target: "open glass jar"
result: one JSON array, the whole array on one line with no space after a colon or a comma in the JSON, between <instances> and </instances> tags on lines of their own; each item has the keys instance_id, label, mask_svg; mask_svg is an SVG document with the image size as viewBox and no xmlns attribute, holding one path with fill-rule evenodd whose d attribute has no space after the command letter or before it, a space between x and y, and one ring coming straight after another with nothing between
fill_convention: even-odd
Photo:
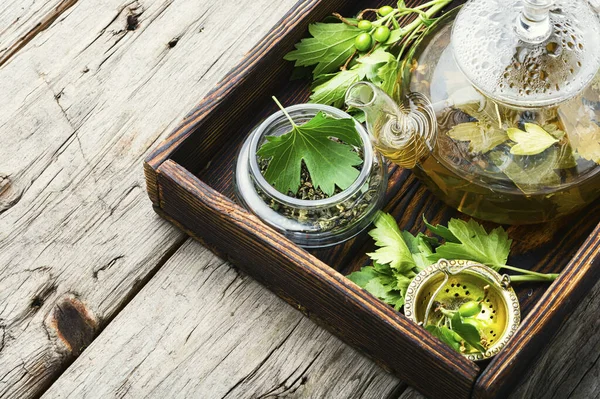
<instances>
[{"instance_id":1,"label":"open glass jar","mask_svg":"<svg viewBox=\"0 0 600 399\"><path fill-rule=\"evenodd\" d=\"M327 198L309 200L292 197L278 191L263 177L261 161L256 153L268 136L279 136L291 131L291 125L283 112L278 111L253 130L244 143L238 157L235 174L236 195L243 206L255 214L264 222L297 244L307 248L323 247L338 244L358 234L369 225L378 210L382 207L387 184L387 174L383 158L374 152L369 136L360 123L354 123L362 141L362 148L355 149L363 158L358 178L348 188ZM333 107L315 104L298 104L285 109L295 123L299 125L306 123L321 111L333 118L352 118L348 114Z\"/></svg>"}]
</instances>

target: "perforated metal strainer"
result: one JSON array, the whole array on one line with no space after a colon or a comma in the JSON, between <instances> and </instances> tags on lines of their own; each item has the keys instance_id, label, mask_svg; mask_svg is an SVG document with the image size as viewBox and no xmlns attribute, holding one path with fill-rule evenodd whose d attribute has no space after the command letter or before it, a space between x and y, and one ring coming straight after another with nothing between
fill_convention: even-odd
<instances>
[{"instance_id":1,"label":"perforated metal strainer","mask_svg":"<svg viewBox=\"0 0 600 399\"><path fill-rule=\"evenodd\" d=\"M405 315L420 325L425 325L429 322L436 323L441 316L436 312L431 311L432 306L439 304L449 310L457 310L464 302L483 300L481 312L472 318L480 321L482 337L489 343L484 354L477 351L462 354L472 361L487 359L495 355L504 347L515 332L520 322L520 311L518 299L510 284L510 278L507 274L502 276L492 269L477 262L461 260L446 260L442 259L419 273L409 285L405 299Z\"/></svg>"}]
</instances>

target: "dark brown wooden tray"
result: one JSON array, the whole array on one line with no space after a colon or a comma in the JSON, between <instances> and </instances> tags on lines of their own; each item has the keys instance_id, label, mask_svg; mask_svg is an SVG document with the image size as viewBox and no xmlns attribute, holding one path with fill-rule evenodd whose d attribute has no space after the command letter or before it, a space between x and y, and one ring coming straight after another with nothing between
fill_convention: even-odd
<instances>
[{"instance_id":1,"label":"dark brown wooden tray","mask_svg":"<svg viewBox=\"0 0 600 399\"><path fill-rule=\"evenodd\" d=\"M474 363L457 354L409 320L343 277L369 262L364 253L372 249L372 242L364 232L344 245L317 251L306 251L263 224L257 218L235 203L233 192L233 168L239 147L252 127L276 110L269 96L274 94L286 105L305 102L309 97L308 81L289 81L293 65L281 59L305 33L309 23L320 20L335 11L351 16L360 8L380 5L381 1L301 0L269 33L217 86L146 160L144 167L149 195L157 212L225 258L241 268L305 314L429 397L440 398L481 398L504 397L576 305L600 277L600 205L598 201L584 211L561 220L541 225L512 227L507 230L514 241L511 253L511 264L544 272L563 272L553 284L526 284L516 287L524 319L515 336L501 353L487 363ZM401 228L415 232L424 230L421 215L436 223L444 223L451 217L465 217L435 198L408 172L391 166L386 210L395 216Z\"/></svg>"}]
</instances>

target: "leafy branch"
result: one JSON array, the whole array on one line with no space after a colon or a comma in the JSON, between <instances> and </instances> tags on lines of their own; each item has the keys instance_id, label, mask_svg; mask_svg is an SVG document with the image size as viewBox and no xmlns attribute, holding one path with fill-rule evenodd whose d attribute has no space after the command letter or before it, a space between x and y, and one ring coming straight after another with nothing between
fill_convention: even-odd
<instances>
[{"instance_id":1,"label":"leafy branch","mask_svg":"<svg viewBox=\"0 0 600 399\"><path fill-rule=\"evenodd\" d=\"M313 67L313 82L311 102L342 107L346 90L354 83L363 80L372 82L391 95L394 89L406 50L422 35L424 31L436 21L434 17L452 0L434 0L413 8L406 7L404 1L400 0L395 8L384 6L378 9L366 9L359 12L356 18L347 18L336 13L332 15L341 22L310 24L309 31L311 37L303 39L296 45L296 49L287 54L284 59L295 62L295 67ZM411 22L401 27L401 19L412 14L417 17ZM368 20L366 16L373 16L374 20Z\"/></svg>"},{"instance_id":2,"label":"leafy branch","mask_svg":"<svg viewBox=\"0 0 600 399\"><path fill-rule=\"evenodd\" d=\"M497 271L504 269L519 273L518 275L511 275L511 282L548 282L558 278L558 273L540 273L508 265L507 262L512 241L502 227L498 227L489 233L479 224L473 220L465 221L458 219L451 219L447 226L429 224L424 218L425 224L430 232L440 237L443 241L420 233L415 236L407 231L401 231L391 215L380 212L374 222L375 228L368 233L375 239L377 250L368 254L373 262L373 266L363 267L360 271L349 274L348 278L398 310L403 306L406 289L418 272L441 259L449 259L472 260L488 266ZM372 291L373 286L378 289Z\"/></svg>"}]
</instances>

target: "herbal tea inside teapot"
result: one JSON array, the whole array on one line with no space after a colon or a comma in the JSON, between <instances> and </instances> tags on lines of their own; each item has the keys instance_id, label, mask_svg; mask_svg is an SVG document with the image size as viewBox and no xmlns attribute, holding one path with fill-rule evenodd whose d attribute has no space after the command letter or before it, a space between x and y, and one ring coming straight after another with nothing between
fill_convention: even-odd
<instances>
[{"instance_id":1,"label":"herbal tea inside teapot","mask_svg":"<svg viewBox=\"0 0 600 399\"><path fill-rule=\"evenodd\" d=\"M398 77L394 99L367 81L356 83L347 91L346 104L365 110L367 126L376 148L391 161L414 172L437 195L450 205L467 214L500 223L519 224L543 222L579 210L600 196L600 23L600 19L586 1L512 0L471 0L458 12L450 12L429 28L428 33L407 60Z\"/></svg>"}]
</instances>

